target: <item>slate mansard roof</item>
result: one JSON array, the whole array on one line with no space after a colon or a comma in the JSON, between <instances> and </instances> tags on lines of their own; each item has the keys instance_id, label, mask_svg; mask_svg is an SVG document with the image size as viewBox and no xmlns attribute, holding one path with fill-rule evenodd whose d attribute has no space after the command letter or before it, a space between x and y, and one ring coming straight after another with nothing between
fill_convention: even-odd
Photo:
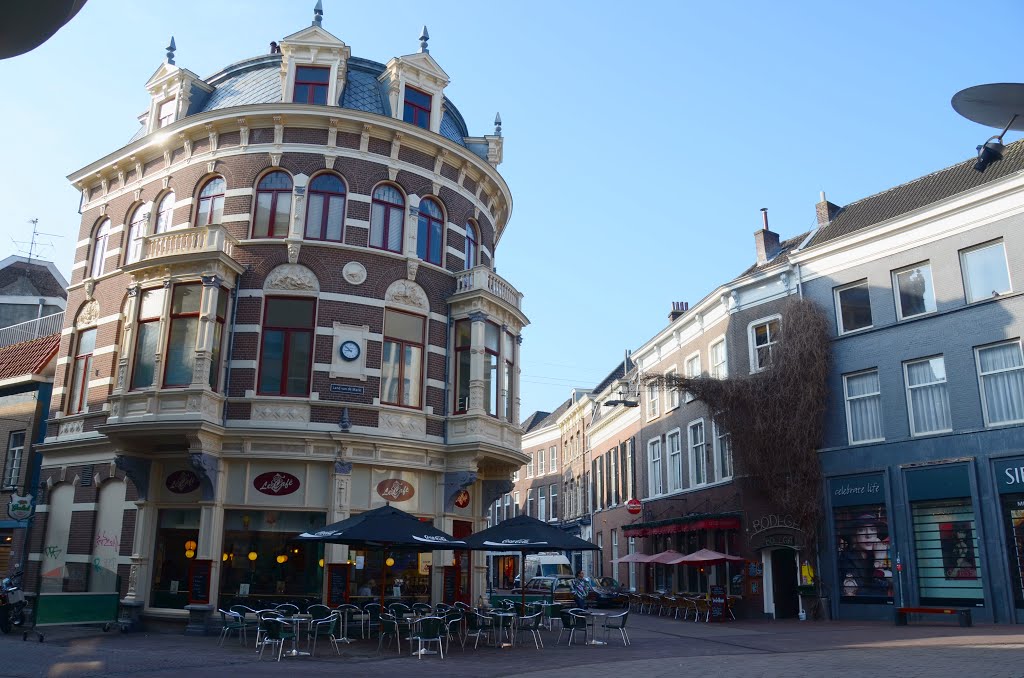
<instances>
[{"instance_id":1,"label":"slate mansard roof","mask_svg":"<svg viewBox=\"0 0 1024 678\"><path fill-rule=\"evenodd\" d=\"M245 105L281 102L281 54L268 54L247 59L230 65L203 81L215 88L210 94L194 89L187 115ZM374 61L353 57L347 60L345 87L336 106L390 117L392 113L387 93L387 83L379 80L385 69L384 65ZM465 138L469 135L465 121L452 102L445 96L440 130L441 135L466 148ZM146 133L143 127L133 138L139 138Z\"/></svg>"}]
</instances>

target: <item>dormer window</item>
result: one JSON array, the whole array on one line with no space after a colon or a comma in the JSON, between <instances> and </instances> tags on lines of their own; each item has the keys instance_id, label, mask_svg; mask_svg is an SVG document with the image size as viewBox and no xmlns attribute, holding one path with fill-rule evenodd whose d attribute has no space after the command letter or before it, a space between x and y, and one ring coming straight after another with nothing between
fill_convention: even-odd
<instances>
[{"instance_id":1,"label":"dormer window","mask_svg":"<svg viewBox=\"0 0 1024 678\"><path fill-rule=\"evenodd\" d=\"M424 92L408 86L406 86L404 96L404 110L403 121L410 123L425 129L429 129L430 125L431 101L431 96Z\"/></svg>"},{"instance_id":2,"label":"dormer window","mask_svg":"<svg viewBox=\"0 0 1024 678\"><path fill-rule=\"evenodd\" d=\"M176 99L172 98L161 103L158 110L158 122L157 127L162 128L174 122L176 109Z\"/></svg>"},{"instance_id":3,"label":"dormer window","mask_svg":"<svg viewBox=\"0 0 1024 678\"><path fill-rule=\"evenodd\" d=\"M330 68L325 67L297 66L292 103L303 103L321 105L326 105L330 75Z\"/></svg>"}]
</instances>

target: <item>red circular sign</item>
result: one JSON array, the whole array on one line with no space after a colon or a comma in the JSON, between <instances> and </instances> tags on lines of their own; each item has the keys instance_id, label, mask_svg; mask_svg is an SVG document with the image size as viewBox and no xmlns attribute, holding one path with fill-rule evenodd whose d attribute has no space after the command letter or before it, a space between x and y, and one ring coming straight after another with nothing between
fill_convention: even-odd
<instances>
[{"instance_id":1,"label":"red circular sign","mask_svg":"<svg viewBox=\"0 0 1024 678\"><path fill-rule=\"evenodd\" d=\"M290 473L284 472L267 472L259 475L254 478L253 483L254 488L261 493L273 496L281 496L290 494L298 490L300 485L299 479Z\"/></svg>"},{"instance_id":2,"label":"red circular sign","mask_svg":"<svg viewBox=\"0 0 1024 678\"><path fill-rule=\"evenodd\" d=\"M470 501L470 494L467 489L462 489L456 494L454 502L455 506L459 508L465 508L469 505Z\"/></svg>"},{"instance_id":3,"label":"red circular sign","mask_svg":"<svg viewBox=\"0 0 1024 678\"><path fill-rule=\"evenodd\" d=\"M642 509L642 505L641 501L635 498L630 498L626 503L627 511L631 514L635 515L640 513Z\"/></svg>"},{"instance_id":4,"label":"red circular sign","mask_svg":"<svg viewBox=\"0 0 1024 678\"><path fill-rule=\"evenodd\" d=\"M193 492L200 487L200 480L197 474L189 470L182 469L172 473L165 479L165 485L170 492L177 494L185 494Z\"/></svg>"},{"instance_id":5,"label":"red circular sign","mask_svg":"<svg viewBox=\"0 0 1024 678\"><path fill-rule=\"evenodd\" d=\"M386 479L379 482L376 487L377 494L384 499L391 502L401 502L411 499L415 493L414 487L406 481L399 479Z\"/></svg>"}]
</instances>

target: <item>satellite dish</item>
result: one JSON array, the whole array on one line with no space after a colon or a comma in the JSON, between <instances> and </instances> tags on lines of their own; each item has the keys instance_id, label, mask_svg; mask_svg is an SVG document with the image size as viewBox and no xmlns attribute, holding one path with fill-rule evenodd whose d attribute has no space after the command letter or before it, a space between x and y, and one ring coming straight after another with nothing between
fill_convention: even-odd
<instances>
[{"instance_id":1,"label":"satellite dish","mask_svg":"<svg viewBox=\"0 0 1024 678\"><path fill-rule=\"evenodd\" d=\"M995 83L975 86L960 91L952 97L951 104L956 112L967 119L982 125L1003 130L1024 131L1024 83Z\"/></svg>"}]
</instances>

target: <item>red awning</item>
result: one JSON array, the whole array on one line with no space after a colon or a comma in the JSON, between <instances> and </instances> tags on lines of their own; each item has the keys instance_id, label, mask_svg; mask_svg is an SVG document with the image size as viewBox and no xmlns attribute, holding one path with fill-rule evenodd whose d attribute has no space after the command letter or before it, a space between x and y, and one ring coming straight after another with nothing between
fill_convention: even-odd
<instances>
[{"instance_id":1,"label":"red awning","mask_svg":"<svg viewBox=\"0 0 1024 678\"><path fill-rule=\"evenodd\" d=\"M717 518L701 518L690 521L683 520L662 525L650 526L639 525L631 528L627 526L624 530L624 537L642 537L712 529L727 530L732 529L736 530L740 529L740 521L738 517L719 517Z\"/></svg>"}]
</instances>

